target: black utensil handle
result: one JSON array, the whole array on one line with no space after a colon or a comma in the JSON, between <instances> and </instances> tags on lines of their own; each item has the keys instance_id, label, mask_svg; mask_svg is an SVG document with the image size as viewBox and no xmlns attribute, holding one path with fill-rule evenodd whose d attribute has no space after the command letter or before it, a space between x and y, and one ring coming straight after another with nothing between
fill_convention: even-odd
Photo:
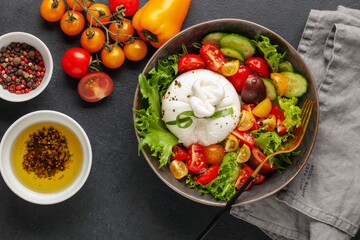
<instances>
[{"instance_id":1,"label":"black utensil handle","mask_svg":"<svg viewBox=\"0 0 360 240\"><path fill-rule=\"evenodd\" d=\"M235 194L227 203L219 212L209 224L196 239L198 240L202 240L214 226L217 222L224 212L228 211L232 205L244 191L254 178L251 175L244 183L240 188Z\"/></svg>"}]
</instances>

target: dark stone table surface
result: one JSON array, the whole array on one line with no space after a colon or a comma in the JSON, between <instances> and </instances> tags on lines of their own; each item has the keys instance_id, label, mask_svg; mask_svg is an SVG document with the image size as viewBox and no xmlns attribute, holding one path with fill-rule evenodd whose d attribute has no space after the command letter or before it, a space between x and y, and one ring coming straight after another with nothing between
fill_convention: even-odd
<instances>
[{"instance_id":1,"label":"dark stone table surface","mask_svg":"<svg viewBox=\"0 0 360 240\"><path fill-rule=\"evenodd\" d=\"M52 79L46 90L33 100L23 103L11 103L0 99L0 137L2 137L9 126L20 117L33 111L46 109L59 111L68 115L76 120L88 134L93 150L93 164L88 180L80 191L67 201L54 205L42 206L29 203L15 196L0 177L0 239L194 239L219 210L219 208L202 205L182 197L164 184L153 172L142 155L138 156L132 116L132 104L138 76L155 49L151 49L145 59L138 63L128 61L118 70L105 70L114 79L114 91L107 99L93 104L81 101L76 89L78 81L67 76L61 68L61 59L66 50L72 47L80 47L80 36L70 37L62 33L58 23L49 23L42 19L39 11L41 0L0 0L0 35L14 31L24 31L39 37L50 49L54 62L54 70ZM360 2L356 0L305 0L301 1L293 0L230 0L226 1L206 0L193 0L182 29L204 21L221 18L238 18L252 21L270 28L282 36L297 49L310 9L333 10L340 4L354 8L360 8ZM226 213L207 239L228 239L261 240L270 239L259 229ZM147 1L140 0L140 7ZM107 0L98 0L98 2L107 3Z\"/></svg>"}]
</instances>

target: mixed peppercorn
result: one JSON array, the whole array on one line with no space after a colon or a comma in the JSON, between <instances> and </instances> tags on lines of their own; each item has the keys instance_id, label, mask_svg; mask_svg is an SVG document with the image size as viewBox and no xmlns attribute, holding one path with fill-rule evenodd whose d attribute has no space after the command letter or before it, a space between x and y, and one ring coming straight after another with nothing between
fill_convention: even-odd
<instances>
[{"instance_id":1,"label":"mixed peppercorn","mask_svg":"<svg viewBox=\"0 0 360 240\"><path fill-rule=\"evenodd\" d=\"M40 85L45 74L46 69L41 55L35 48L30 45L26 43L20 43L12 42L9 46L0 48L0 83L2 87L12 93L21 94L27 93L35 89Z\"/></svg>"}]
</instances>

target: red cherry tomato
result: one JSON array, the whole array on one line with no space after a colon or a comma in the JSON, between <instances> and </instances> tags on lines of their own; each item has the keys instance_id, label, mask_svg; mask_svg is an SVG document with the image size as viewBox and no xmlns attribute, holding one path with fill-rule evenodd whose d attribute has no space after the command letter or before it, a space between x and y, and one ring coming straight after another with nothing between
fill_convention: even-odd
<instances>
[{"instance_id":1,"label":"red cherry tomato","mask_svg":"<svg viewBox=\"0 0 360 240\"><path fill-rule=\"evenodd\" d=\"M195 54L187 54L183 56L182 56L179 61L178 64L178 70L179 74L183 73L187 71L197 69L201 69L205 68L205 63L203 59L199 56Z\"/></svg>"},{"instance_id":2,"label":"red cherry tomato","mask_svg":"<svg viewBox=\"0 0 360 240\"><path fill-rule=\"evenodd\" d=\"M241 189L239 188L243 185L253 172L253 171L250 167L245 164L244 164L240 171L239 176L235 184L236 189ZM252 183L251 181L250 184L246 187L245 191L249 189Z\"/></svg>"},{"instance_id":3,"label":"red cherry tomato","mask_svg":"<svg viewBox=\"0 0 360 240\"><path fill-rule=\"evenodd\" d=\"M223 66L225 62L225 58L224 56L219 49L215 45L211 44L205 44L207 45L203 45L199 52L201 54L200 55L205 62L206 66L211 70L215 71L216 72Z\"/></svg>"},{"instance_id":4,"label":"red cherry tomato","mask_svg":"<svg viewBox=\"0 0 360 240\"><path fill-rule=\"evenodd\" d=\"M216 178L218 174L219 166L219 164L215 164L210 167L203 173L196 177L195 176L195 181L200 183L202 184L206 184L210 182Z\"/></svg>"},{"instance_id":5,"label":"red cherry tomato","mask_svg":"<svg viewBox=\"0 0 360 240\"><path fill-rule=\"evenodd\" d=\"M232 134L240 140L241 142L246 144L251 148L253 147L255 143L255 139L253 135L250 132L246 131L239 131L236 129L230 134Z\"/></svg>"},{"instance_id":6,"label":"red cherry tomato","mask_svg":"<svg viewBox=\"0 0 360 240\"><path fill-rule=\"evenodd\" d=\"M78 92L81 98L86 101L91 102L96 102L109 95L113 90L113 82L111 78L106 74L102 72L93 72L87 74L80 79L78 86Z\"/></svg>"},{"instance_id":7,"label":"red cherry tomato","mask_svg":"<svg viewBox=\"0 0 360 240\"><path fill-rule=\"evenodd\" d=\"M263 58L257 57L252 57L254 58L250 58L245 61L245 65L250 68L253 73L255 73L260 76L265 78L269 78L270 77L270 73L269 68L266 62Z\"/></svg>"},{"instance_id":8,"label":"red cherry tomato","mask_svg":"<svg viewBox=\"0 0 360 240\"><path fill-rule=\"evenodd\" d=\"M252 149L252 155L248 162L247 163L251 168L256 169L257 166L265 160L265 156L258 147L254 146ZM276 168L275 166L271 167L270 166L269 162L267 161L259 172L264 174L272 172L276 170Z\"/></svg>"},{"instance_id":9,"label":"red cherry tomato","mask_svg":"<svg viewBox=\"0 0 360 240\"><path fill-rule=\"evenodd\" d=\"M280 110L278 106L272 106L271 114L275 115L276 119L276 126L278 134L281 135L285 134L287 131L286 126L281 123L285 120L285 118L284 113Z\"/></svg>"},{"instance_id":10,"label":"red cherry tomato","mask_svg":"<svg viewBox=\"0 0 360 240\"><path fill-rule=\"evenodd\" d=\"M62 66L65 72L70 76L74 78L80 78L85 75L88 71L88 66L90 62L91 58L91 55L85 50L81 48L70 48L70 49L66 51L62 59Z\"/></svg>"},{"instance_id":11,"label":"red cherry tomato","mask_svg":"<svg viewBox=\"0 0 360 240\"><path fill-rule=\"evenodd\" d=\"M188 156L188 154L186 150L178 145L175 145L172 150L172 152L175 154L172 156L170 156L171 161L172 160L176 160L180 161L186 159Z\"/></svg>"},{"instance_id":12,"label":"red cherry tomato","mask_svg":"<svg viewBox=\"0 0 360 240\"><path fill-rule=\"evenodd\" d=\"M232 84L237 92L239 92L241 91L244 84L246 80L249 76L251 74L251 70L247 67L243 65L240 65L238 70L236 74L233 75L226 78L232 83Z\"/></svg>"},{"instance_id":13,"label":"red cherry tomato","mask_svg":"<svg viewBox=\"0 0 360 240\"><path fill-rule=\"evenodd\" d=\"M124 5L126 9L125 13L124 11L125 16L130 16L134 14L137 10L138 9L139 1L137 0L109 0L109 6L110 10L114 13L116 12L116 8L121 5Z\"/></svg>"},{"instance_id":14,"label":"red cherry tomato","mask_svg":"<svg viewBox=\"0 0 360 240\"><path fill-rule=\"evenodd\" d=\"M254 184L258 184L262 182L263 182L266 177L263 175L259 173L258 172L252 182Z\"/></svg>"},{"instance_id":15,"label":"red cherry tomato","mask_svg":"<svg viewBox=\"0 0 360 240\"><path fill-rule=\"evenodd\" d=\"M205 168L206 164L206 159L204 147L198 144L191 144L188 150L189 151L189 155L186 159L185 162L189 170L193 172L198 172Z\"/></svg>"}]
</instances>

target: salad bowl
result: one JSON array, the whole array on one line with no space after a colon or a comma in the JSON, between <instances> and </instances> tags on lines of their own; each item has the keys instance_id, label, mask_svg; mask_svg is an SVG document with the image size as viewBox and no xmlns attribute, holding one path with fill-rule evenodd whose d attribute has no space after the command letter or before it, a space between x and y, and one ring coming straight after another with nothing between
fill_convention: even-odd
<instances>
[{"instance_id":1,"label":"salad bowl","mask_svg":"<svg viewBox=\"0 0 360 240\"><path fill-rule=\"evenodd\" d=\"M252 40L258 34L268 37L273 45L278 45L278 51L282 53L286 52L284 60L291 62L296 72L300 74L307 79L308 84L307 91L299 100L298 104L300 108L306 99L314 101L315 105L312 116L309 123L307 131L299 148L301 154L292 158L292 164L280 173L275 172L267 176L266 180L260 184L252 187L249 191L244 192L239 199L235 202L234 206L254 202L265 198L279 191L292 181L300 171L306 163L313 148L316 138L319 120L319 102L315 84L311 72L302 58L296 50L283 38L271 30L256 23L238 19L217 19L192 26L180 32L172 38L156 51L143 70L142 74L146 75L151 69L155 67L158 61L174 54L182 52L182 43L186 46L189 53L198 53L198 49L194 47L193 43L199 43L207 34L215 32L235 33L246 37ZM159 169L159 162L157 158L152 156L149 148L145 147L141 149L147 162L160 179L171 188L183 196L202 204L221 207L225 206L226 202L217 200L209 194L201 194L196 190L185 184L185 178L180 180L175 179L167 165ZM135 94L133 105L134 109L141 109L145 106L140 93L138 84ZM135 130L138 141L140 141L140 137ZM136 114L134 113L134 122L136 118Z\"/></svg>"}]
</instances>

